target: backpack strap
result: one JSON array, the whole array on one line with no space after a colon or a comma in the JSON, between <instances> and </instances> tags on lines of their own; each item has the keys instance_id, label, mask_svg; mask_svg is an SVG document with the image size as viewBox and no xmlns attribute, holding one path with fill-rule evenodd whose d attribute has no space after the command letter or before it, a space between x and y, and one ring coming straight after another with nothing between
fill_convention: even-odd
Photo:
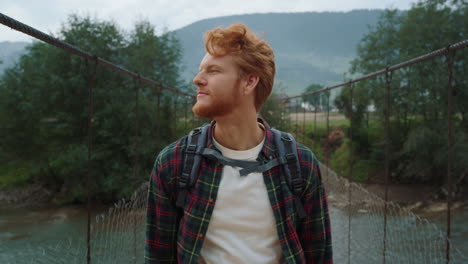
<instances>
[{"instance_id":1,"label":"backpack strap","mask_svg":"<svg viewBox=\"0 0 468 264\"><path fill-rule=\"evenodd\" d=\"M178 190L179 190L176 203L176 206L183 209L188 190L195 184L195 180L197 177L201 161L201 154L205 148L207 137L209 127L210 129L210 124L204 124L204 125L193 130L188 135L185 159L184 164L183 171L179 178L178 183Z\"/></svg>"},{"instance_id":2,"label":"backpack strap","mask_svg":"<svg viewBox=\"0 0 468 264\"><path fill-rule=\"evenodd\" d=\"M287 184L290 190L294 196L294 202L296 211L301 219L306 217L306 213L303 205L300 199L303 189L303 181L301 175L300 166L296 146L296 142L294 138L290 133L286 133L273 128L270 130L274 133L275 144L277 148L278 160L282 165Z\"/></svg>"},{"instance_id":3,"label":"backpack strap","mask_svg":"<svg viewBox=\"0 0 468 264\"><path fill-rule=\"evenodd\" d=\"M245 161L230 159L223 156L217 151L205 148L208 131L210 124L206 124L201 127L195 129L190 132L187 139L187 145L183 171L178 180L178 194L176 202L177 207L183 209L188 191L192 188L196 181L198 174L202 156L215 160L224 165L242 167L239 175L244 176L252 172L264 172L278 165L282 165L287 184L294 196L294 202L299 218L304 218L306 214L300 198L303 188L303 184L300 170L299 161L296 148L296 142L294 138L291 134L279 131L273 128L270 130L274 133L275 144L278 150L278 157L271 161L262 163L250 161Z\"/></svg>"},{"instance_id":4,"label":"backpack strap","mask_svg":"<svg viewBox=\"0 0 468 264\"><path fill-rule=\"evenodd\" d=\"M264 171L259 171L258 169L262 164L257 161L252 161L238 160L225 157L218 151L213 149L207 148L205 148L202 153L203 156L209 159L217 161L223 165L227 165L230 166L244 168L239 171L240 175L241 176L245 176L251 172L256 171L262 172Z\"/></svg>"}]
</instances>

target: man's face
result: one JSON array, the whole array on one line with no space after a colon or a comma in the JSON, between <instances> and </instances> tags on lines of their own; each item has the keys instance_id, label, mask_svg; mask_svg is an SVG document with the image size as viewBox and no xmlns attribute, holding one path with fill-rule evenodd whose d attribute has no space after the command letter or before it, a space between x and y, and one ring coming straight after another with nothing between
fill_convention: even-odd
<instances>
[{"instance_id":1,"label":"man's face","mask_svg":"<svg viewBox=\"0 0 468 264\"><path fill-rule=\"evenodd\" d=\"M239 105L241 94L239 69L233 60L232 56L228 55L220 57L215 57L207 53L200 64L199 72L192 81L197 87L197 101L192 110L198 116L214 119L216 117L221 117L233 112L234 109Z\"/></svg>"}]
</instances>

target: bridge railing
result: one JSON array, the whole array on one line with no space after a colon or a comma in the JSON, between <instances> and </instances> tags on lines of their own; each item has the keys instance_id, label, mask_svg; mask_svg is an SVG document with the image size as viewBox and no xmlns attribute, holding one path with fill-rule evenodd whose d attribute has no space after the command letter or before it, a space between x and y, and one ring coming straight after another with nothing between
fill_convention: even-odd
<instances>
[{"instance_id":1,"label":"bridge railing","mask_svg":"<svg viewBox=\"0 0 468 264\"><path fill-rule=\"evenodd\" d=\"M466 92L466 76L454 74L454 70L466 66L466 60L462 60L468 41L463 41L396 65L389 66L373 73L313 92L279 99L283 119L280 127L293 133L299 141L311 147L322 163L321 169L331 205L334 253L336 263L363 263L460 263L467 258L454 247L451 237L451 223L452 201L458 179L462 179L459 166L454 171L454 133L460 129L463 116L461 102L454 102L454 87L460 92ZM93 220L91 210L93 190L91 186L92 164L93 111L100 106L93 104L93 89L98 65L123 74L135 80L135 124L135 154L134 161L133 182L138 182L139 168L138 118L139 88L144 83L172 95L170 116L184 133L200 123L189 110L193 96L164 85L50 36L0 13L0 23L81 57L88 62L91 74L86 81L89 96L88 123L88 210L86 238L73 238L67 243L61 243L55 247L42 248L35 262L59 263L65 258L71 263L80 263L85 260L90 263L140 262L143 252L145 217L146 185L134 186L134 195L128 200L119 201L105 213L97 215ZM438 193L446 193L446 229L443 233L439 228L413 213L407 208L392 201L391 182L399 179L396 160L411 161L411 157L404 159L395 158L399 153L397 148L409 144L418 147L417 135L427 133L422 121L432 120L426 116L436 117L437 121L446 120L446 126L440 129L438 135L446 138L446 154L443 159L447 166L445 186ZM433 61L441 70L430 71L433 78L424 84L445 83L444 87L439 87L434 94L429 93L425 86L409 85L414 81L407 76L409 71L424 71L416 67ZM448 103L444 109L417 111L411 105L428 105L431 100L443 100ZM380 182L382 197L369 191L358 182ZM405 138L399 140L394 131L405 129ZM415 101L401 100L412 95ZM162 114L158 104L157 115ZM162 100L160 92L156 100ZM408 169L406 162L402 168ZM444 96L440 91L446 91Z\"/></svg>"},{"instance_id":2,"label":"bridge railing","mask_svg":"<svg viewBox=\"0 0 468 264\"><path fill-rule=\"evenodd\" d=\"M466 69L468 40L465 40L418 57L320 90L286 98L282 102L291 119L288 128L300 140L311 147L321 161L324 180L333 209L332 214L335 259L340 263L444 263L464 263L467 257L457 249L466 247L461 231L452 236L452 213L455 208L456 223L466 218L460 204L453 201L463 195L462 186L468 172L466 152L468 129L466 115L467 73ZM413 211L441 222L440 214L445 211L445 232L429 222ZM433 217L436 211L440 217Z\"/></svg>"}]
</instances>

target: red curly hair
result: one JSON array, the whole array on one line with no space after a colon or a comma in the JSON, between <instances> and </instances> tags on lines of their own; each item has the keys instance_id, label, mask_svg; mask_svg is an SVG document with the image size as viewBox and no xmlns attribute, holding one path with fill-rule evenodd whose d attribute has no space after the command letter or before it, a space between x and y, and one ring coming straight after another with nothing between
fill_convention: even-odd
<instances>
[{"instance_id":1,"label":"red curly hair","mask_svg":"<svg viewBox=\"0 0 468 264\"><path fill-rule=\"evenodd\" d=\"M226 28L215 28L205 33L205 48L208 53L213 56L235 55L234 60L240 69L240 76L247 74L257 75L260 78L255 91L255 107L258 113L263 104L271 93L274 81L275 69L274 53L271 47L266 41L262 40L251 30L245 24L234 24Z\"/></svg>"}]
</instances>

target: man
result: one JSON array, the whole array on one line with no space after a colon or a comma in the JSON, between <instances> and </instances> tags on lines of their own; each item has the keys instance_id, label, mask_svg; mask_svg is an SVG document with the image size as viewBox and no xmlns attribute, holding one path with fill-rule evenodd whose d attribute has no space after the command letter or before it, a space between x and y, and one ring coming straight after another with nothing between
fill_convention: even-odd
<instances>
[{"instance_id":1,"label":"man","mask_svg":"<svg viewBox=\"0 0 468 264\"><path fill-rule=\"evenodd\" d=\"M265 122L256 116L272 90L275 71L274 53L271 47L244 25L236 24L224 29L217 28L207 32L205 36L205 46L207 53L200 64L199 71L193 81L197 88L197 101L193 108L195 115L212 119L207 134L204 148L219 151L223 156L219 161L203 157L196 175L196 182L186 195L181 195L180 181L187 162L187 135L167 147L158 154L151 176L148 197L145 263L332 263L330 227L327 204L317 160L308 148L298 143L296 148L303 188L297 200L303 207L304 217L298 217L294 196L286 182L280 164L262 172L254 171L245 176L241 176L240 167L220 164L221 159L267 162L278 159L278 152L273 133ZM181 196L182 208L177 207L179 196Z\"/></svg>"}]
</instances>

